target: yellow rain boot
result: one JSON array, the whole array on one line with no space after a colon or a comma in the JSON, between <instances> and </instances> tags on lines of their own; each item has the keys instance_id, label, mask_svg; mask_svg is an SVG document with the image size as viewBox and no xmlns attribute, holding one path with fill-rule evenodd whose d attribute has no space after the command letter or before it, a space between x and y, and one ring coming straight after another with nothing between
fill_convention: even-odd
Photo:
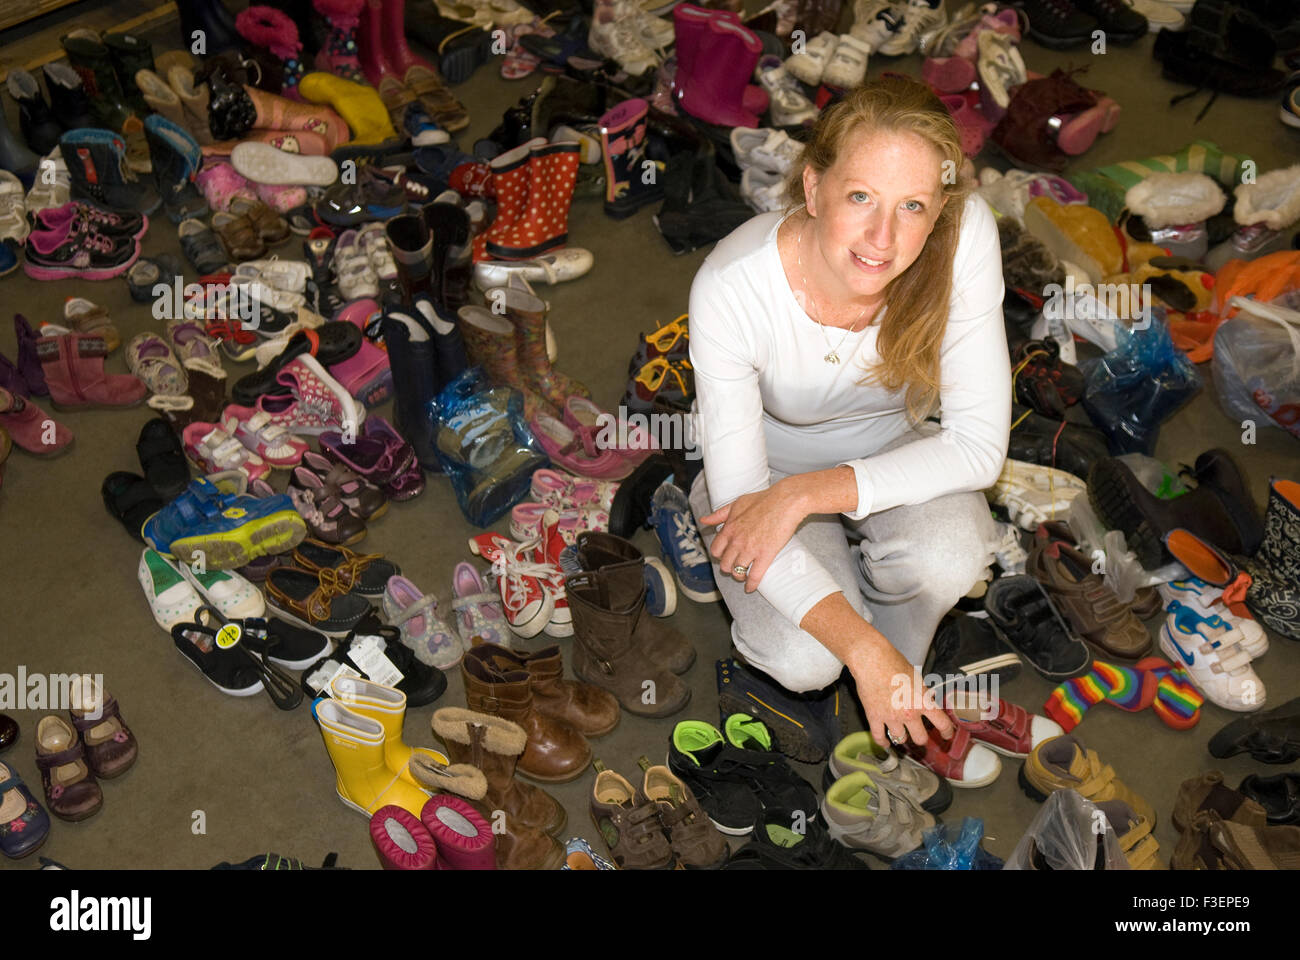
<instances>
[{"instance_id":1,"label":"yellow rain boot","mask_svg":"<svg viewBox=\"0 0 1300 960\"><path fill-rule=\"evenodd\" d=\"M375 145L398 137L390 120L385 105L374 88L355 83L329 73L313 72L303 77L299 85L300 94L304 99L313 103L330 105L343 119L352 130L352 145Z\"/></svg>"},{"instance_id":2,"label":"yellow rain boot","mask_svg":"<svg viewBox=\"0 0 1300 960\"><path fill-rule=\"evenodd\" d=\"M407 702L405 694L394 688L341 673L332 680L328 691L329 695L343 703L355 714L378 722L384 731L384 759L389 770L410 785L421 788L436 788L464 795L465 791L482 793L486 791L486 784L482 783L480 792L473 785L483 781L483 775L475 768L461 764L452 767L447 757L435 749L407 746L402 737ZM428 781L432 772L440 772L441 776L433 783L423 783L413 775L413 770L423 773Z\"/></svg>"},{"instance_id":3,"label":"yellow rain boot","mask_svg":"<svg viewBox=\"0 0 1300 960\"><path fill-rule=\"evenodd\" d=\"M431 794L406 782L390 769L385 761L385 728L380 722L353 711L342 701L322 698L314 707L328 754L336 770L336 791L344 804L368 817L381 807L390 804L397 805L418 817Z\"/></svg>"}]
</instances>

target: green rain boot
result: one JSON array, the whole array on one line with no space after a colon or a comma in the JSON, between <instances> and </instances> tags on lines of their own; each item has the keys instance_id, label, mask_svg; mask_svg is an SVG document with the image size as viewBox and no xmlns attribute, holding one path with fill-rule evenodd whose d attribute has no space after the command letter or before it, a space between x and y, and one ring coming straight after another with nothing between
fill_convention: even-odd
<instances>
[{"instance_id":1,"label":"green rain boot","mask_svg":"<svg viewBox=\"0 0 1300 960\"><path fill-rule=\"evenodd\" d=\"M90 29L77 29L60 39L69 63L81 78L90 104L92 116L98 126L117 132L130 132L133 127L138 130L143 130L141 116L127 104L114 67L110 50Z\"/></svg>"},{"instance_id":2,"label":"green rain boot","mask_svg":"<svg viewBox=\"0 0 1300 960\"><path fill-rule=\"evenodd\" d=\"M152 111L144 99L135 79L137 72L142 69L155 70L155 64L150 43L134 34L117 33L103 35L103 45L108 49L111 62L126 104L141 118L147 117Z\"/></svg>"}]
</instances>

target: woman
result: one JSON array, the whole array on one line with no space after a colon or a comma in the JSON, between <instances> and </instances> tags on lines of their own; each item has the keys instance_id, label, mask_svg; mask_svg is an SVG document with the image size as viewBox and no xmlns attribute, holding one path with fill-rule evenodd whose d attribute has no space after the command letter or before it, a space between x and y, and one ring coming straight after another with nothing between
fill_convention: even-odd
<instances>
[{"instance_id":1,"label":"woman","mask_svg":"<svg viewBox=\"0 0 1300 960\"><path fill-rule=\"evenodd\" d=\"M698 406L697 429L704 467L691 490L692 507L719 568L719 587L733 617L733 641L746 660L795 692L824 689L849 667L876 741L927 743L923 717L946 739L954 730L941 708L913 688L913 665L921 665L941 617L983 577L997 537L983 494L998 476L1008 447L1011 383L1002 315L1001 255L993 214L962 177L959 136L945 108L924 86L905 78L884 78L856 90L821 116L790 185L791 212L759 215L719 242L694 279L690 298L691 350Z\"/></svg>"}]
</instances>

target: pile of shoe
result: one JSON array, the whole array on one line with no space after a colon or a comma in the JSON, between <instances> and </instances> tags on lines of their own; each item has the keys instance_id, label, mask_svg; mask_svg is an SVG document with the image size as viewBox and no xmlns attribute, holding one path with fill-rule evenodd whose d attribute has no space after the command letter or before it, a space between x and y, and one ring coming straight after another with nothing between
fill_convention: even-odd
<instances>
[{"instance_id":1,"label":"pile of shoe","mask_svg":"<svg viewBox=\"0 0 1300 960\"><path fill-rule=\"evenodd\" d=\"M1186 870L1257 870L1300 869L1300 826L1278 824L1259 802L1246 792L1247 782L1243 782L1241 791L1235 791L1225 785L1223 775L1218 771L1210 771L1186 781L1180 787L1173 814L1173 822L1181 835L1172 859L1172 868Z\"/></svg>"}]
</instances>

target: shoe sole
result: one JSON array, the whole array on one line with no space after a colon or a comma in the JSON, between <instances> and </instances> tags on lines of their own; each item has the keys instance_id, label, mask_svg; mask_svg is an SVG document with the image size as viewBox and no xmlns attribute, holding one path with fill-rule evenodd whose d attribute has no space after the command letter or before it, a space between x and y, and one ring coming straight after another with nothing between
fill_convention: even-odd
<instances>
[{"instance_id":1,"label":"shoe sole","mask_svg":"<svg viewBox=\"0 0 1300 960\"><path fill-rule=\"evenodd\" d=\"M491 58L492 33L467 25L467 30L461 35L454 34L443 42L443 48L439 55L439 67L445 81L449 84L458 84L468 80L477 68Z\"/></svg>"},{"instance_id":2,"label":"shoe sole","mask_svg":"<svg viewBox=\"0 0 1300 960\"><path fill-rule=\"evenodd\" d=\"M779 712L752 694L747 694L743 697L727 692L719 694L718 704L720 713L724 716L740 713L756 716L756 705L764 711L759 717L772 733L774 749L793 760L808 763L819 763L825 761L828 752L816 744L807 730L803 725ZM839 734L842 739L844 722L841 717Z\"/></svg>"},{"instance_id":3,"label":"shoe sole","mask_svg":"<svg viewBox=\"0 0 1300 960\"><path fill-rule=\"evenodd\" d=\"M1025 766L1022 766L1018 774L1018 781L1022 791L1027 797L1041 803L1048 799L1048 794L1040 790L1031 783L1028 779L1025 772Z\"/></svg>"},{"instance_id":4,"label":"shoe sole","mask_svg":"<svg viewBox=\"0 0 1300 960\"><path fill-rule=\"evenodd\" d=\"M338 177L338 166L328 157L288 153L266 143L253 141L237 144L231 154L231 163L237 172L256 183L273 185L330 186Z\"/></svg>"},{"instance_id":5,"label":"shoe sole","mask_svg":"<svg viewBox=\"0 0 1300 960\"><path fill-rule=\"evenodd\" d=\"M1300 128L1300 116L1292 112L1284 106L1279 108L1279 117L1282 123L1291 127Z\"/></svg>"},{"instance_id":6,"label":"shoe sole","mask_svg":"<svg viewBox=\"0 0 1300 960\"><path fill-rule=\"evenodd\" d=\"M207 567L211 569L232 569L243 566L259 556L285 552L298 545L307 535L306 525L296 512L282 511L268 517L246 523L236 530L224 533L181 538L170 545L169 555L181 562L190 563L196 554L202 553Z\"/></svg>"},{"instance_id":7,"label":"shoe sole","mask_svg":"<svg viewBox=\"0 0 1300 960\"><path fill-rule=\"evenodd\" d=\"M1149 521L1135 500L1131 484L1139 483L1129 470L1117 461L1108 458L1094 465L1087 482L1089 502L1108 530L1119 530L1125 534L1127 548L1135 552L1142 566L1147 570L1157 569L1172 558L1165 548L1162 535Z\"/></svg>"},{"instance_id":8,"label":"shoe sole","mask_svg":"<svg viewBox=\"0 0 1300 960\"><path fill-rule=\"evenodd\" d=\"M670 573L665 563L658 558L645 557L645 565L652 568L657 572L661 583L665 585L663 611L651 614L657 617L668 617L673 615L677 608L677 592L674 582L674 578Z\"/></svg>"}]
</instances>

